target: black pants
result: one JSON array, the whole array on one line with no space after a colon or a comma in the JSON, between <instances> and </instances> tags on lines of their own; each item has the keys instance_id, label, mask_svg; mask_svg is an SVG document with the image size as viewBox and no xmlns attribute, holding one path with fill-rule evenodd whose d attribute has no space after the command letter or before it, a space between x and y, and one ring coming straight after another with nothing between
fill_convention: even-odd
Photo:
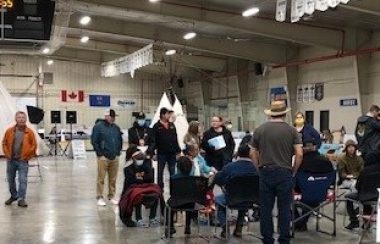
<instances>
[{"instance_id":1,"label":"black pants","mask_svg":"<svg viewBox=\"0 0 380 244\"><path fill-rule=\"evenodd\" d=\"M355 193L351 193L345 196L348 199L346 203L347 212L349 216L350 220L350 222L357 223L359 222L357 215L359 214L359 210L358 208L354 208L354 203L351 201L350 200L353 200L357 201L358 199L358 194L357 192ZM363 212L364 214L369 215L372 213L372 207L368 205L364 205Z\"/></svg>"},{"instance_id":2,"label":"black pants","mask_svg":"<svg viewBox=\"0 0 380 244\"><path fill-rule=\"evenodd\" d=\"M152 219L156 217L156 215L158 204L158 200L154 202L150 209L150 212L149 219ZM142 219L142 212L141 214L142 208L142 204L140 204L135 206L135 216L137 221Z\"/></svg>"},{"instance_id":3,"label":"black pants","mask_svg":"<svg viewBox=\"0 0 380 244\"><path fill-rule=\"evenodd\" d=\"M163 180L164 171L166 163L168 163L169 173L171 177L175 172L176 158L176 154L159 154L158 157L158 183L162 190L163 188L164 190L164 178Z\"/></svg>"}]
</instances>

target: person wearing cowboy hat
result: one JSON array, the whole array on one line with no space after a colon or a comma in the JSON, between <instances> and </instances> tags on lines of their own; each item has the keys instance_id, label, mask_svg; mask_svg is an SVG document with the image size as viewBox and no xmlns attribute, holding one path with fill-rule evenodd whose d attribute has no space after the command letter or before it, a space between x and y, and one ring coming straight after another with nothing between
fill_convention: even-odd
<instances>
[{"instance_id":1,"label":"person wearing cowboy hat","mask_svg":"<svg viewBox=\"0 0 380 244\"><path fill-rule=\"evenodd\" d=\"M154 183L154 173L152 168L150 165L150 160L146 158L146 155L135 145L131 145L126 151L126 165L124 169L124 173L125 179L122 192L122 196L127 193L128 189L135 184ZM132 221L132 216L127 216L126 223L127 227L144 227L145 225L142 219L142 213L141 215L142 205L140 204L135 206L135 212L136 222ZM150 210L149 221L149 226L156 226L159 224L159 220L156 219L156 214L158 203L156 200L152 205Z\"/></svg>"},{"instance_id":2,"label":"person wearing cowboy hat","mask_svg":"<svg viewBox=\"0 0 380 244\"><path fill-rule=\"evenodd\" d=\"M357 144L353 140L349 140L345 143L345 147L343 153L338 159L337 163L340 180L342 183L342 187L351 189L355 187L356 180L362 170L364 166L364 161L361 157L357 155Z\"/></svg>"},{"instance_id":3,"label":"person wearing cowboy hat","mask_svg":"<svg viewBox=\"0 0 380 244\"><path fill-rule=\"evenodd\" d=\"M277 197L277 206L279 211L278 218L278 225L280 232L278 241L281 243L290 243L290 232L291 210L293 183L293 178L302 162L303 151L302 150L302 141L296 129L284 121L287 113L290 111L286 106L285 101L272 101L270 109L265 109L264 113L271 118L255 130L253 139L251 143L253 150L251 154L252 159L259 169L260 173L260 222L261 234L263 238L263 243L275 243L273 236L274 231L272 213L275 200ZM295 154L295 161L292 166L292 158Z\"/></svg>"}]
</instances>

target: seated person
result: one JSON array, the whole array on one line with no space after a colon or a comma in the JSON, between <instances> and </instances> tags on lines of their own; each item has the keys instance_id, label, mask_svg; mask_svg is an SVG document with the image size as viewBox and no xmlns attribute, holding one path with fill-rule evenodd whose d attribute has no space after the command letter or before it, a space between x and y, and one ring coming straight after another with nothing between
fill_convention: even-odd
<instances>
[{"instance_id":1,"label":"seated person","mask_svg":"<svg viewBox=\"0 0 380 244\"><path fill-rule=\"evenodd\" d=\"M127 193L127 191L132 185L148 183L154 183L154 177L152 168L150 166L150 160L147 160L144 154L138 149L136 145L131 145L126 152L126 161L131 163L130 165L124 168L125 179L122 194L122 196ZM142 204L135 205L135 211L136 219L137 223L132 220L132 216L128 216L127 225L129 227L143 227L144 225L141 214ZM149 226L156 226L159 224L159 220L156 219L156 212L158 204L158 199L156 198L152 204L150 209L149 222Z\"/></svg>"},{"instance_id":2,"label":"seated person","mask_svg":"<svg viewBox=\"0 0 380 244\"><path fill-rule=\"evenodd\" d=\"M217 173L213 182L221 187L226 185L232 178L253 175L257 175L258 173L254 164L249 157L250 155L250 148L248 144L244 144L238 148L238 156L237 160L231 163L224 166L222 170ZM221 237L226 238L228 227L225 225L226 221L226 209L222 205L226 205L226 195L222 193L221 195L216 196L215 201L218 207L217 212L217 217L220 224L222 228ZM239 211L235 229L234 234L235 237L242 237L242 230L245 213L247 211ZM241 186L244 187L251 187L249 186Z\"/></svg>"},{"instance_id":3,"label":"seated person","mask_svg":"<svg viewBox=\"0 0 380 244\"><path fill-rule=\"evenodd\" d=\"M362 171L360 173L357 179L356 186L356 190L361 188L360 187L361 183L368 175L375 173L380 173L380 162L377 160L373 160L375 161L370 161L370 166L368 166L364 167ZM347 201L346 208L347 206L347 212L349 216L350 220L350 221L349 225L345 226L346 229L351 230L352 230L359 227L359 221L357 215L359 212L358 208L354 209L354 203L351 201ZM352 193L345 196L348 199L354 200L358 200L358 193L357 191ZM364 214L369 214L373 211L372 210L371 206L368 206L364 205ZM374 196L374 200L376 201L377 196Z\"/></svg>"},{"instance_id":4,"label":"seated person","mask_svg":"<svg viewBox=\"0 0 380 244\"><path fill-rule=\"evenodd\" d=\"M210 175L210 173L215 173L217 172L215 168L213 167L208 166L205 160L199 153L199 145L197 144L188 144L187 143L186 148L184 151L184 155L188 157L192 160L193 164L193 166L190 175L193 176L204 176L206 177Z\"/></svg>"},{"instance_id":5,"label":"seated person","mask_svg":"<svg viewBox=\"0 0 380 244\"><path fill-rule=\"evenodd\" d=\"M297 172L319 173L323 174L324 173L328 173L334 171L333 165L332 164L327 157L321 156L317 150L317 144L313 139L304 141L303 152L303 160ZM309 215L296 222L295 229L299 231L307 231L307 223L310 215ZM298 208L295 209L295 219L302 215L307 213L310 210L301 208L302 213L300 213ZM319 206L319 203L306 203L313 207ZM300 189L295 185L295 191L300 193Z\"/></svg>"},{"instance_id":6,"label":"seated person","mask_svg":"<svg viewBox=\"0 0 380 244\"><path fill-rule=\"evenodd\" d=\"M342 182L342 187L354 190L356 182L356 180L364 166L364 160L359 156L357 156L357 144L352 140L348 140L345 144L345 149L342 151L346 153L342 155L338 158L338 166L339 178L341 184Z\"/></svg>"},{"instance_id":7,"label":"seated person","mask_svg":"<svg viewBox=\"0 0 380 244\"><path fill-rule=\"evenodd\" d=\"M176 172L172 177L171 175L171 180L174 179L191 176L191 172L193 167L193 163L189 158L185 156L181 156L177 161L177 168ZM191 234L191 227L190 229L191 219L194 213L190 212L186 212L186 219L185 232L183 232L187 235ZM176 231L174 227L174 213L173 211L170 217L171 219L170 224L171 222L170 231L170 238L174 233L175 235ZM191 205L180 206L177 208L194 208L194 204L189 204ZM166 227L165 234L167 237L169 234L169 228ZM168 201L170 206L170 198ZM168 217L168 211L167 213L166 217L167 215Z\"/></svg>"}]
</instances>

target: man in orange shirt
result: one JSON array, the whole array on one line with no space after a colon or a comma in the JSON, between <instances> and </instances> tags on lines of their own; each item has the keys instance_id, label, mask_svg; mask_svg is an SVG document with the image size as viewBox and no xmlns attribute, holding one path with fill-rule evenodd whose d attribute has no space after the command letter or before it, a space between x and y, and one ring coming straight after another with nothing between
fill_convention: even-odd
<instances>
[{"instance_id":1,"label":"man in orange shirt","mask_svg":"<svg viewBox=\"0 0 380 244\"><path fill-rule=\"evenodd\" d=\"M19 110L15 115L16 125L6 130L3 140L3 151L7 161L7 177L11 196L5 203L5 205L11 205L13 202L18 200L18 207L26 207L28 206L25 200L27 187L28 165L29 160L36 155L37 143L33 131L26 126L27 117L25 113ZM17 190L15 179L17 170L19 173L19 189Z\"/></svg>"}]
</instances>

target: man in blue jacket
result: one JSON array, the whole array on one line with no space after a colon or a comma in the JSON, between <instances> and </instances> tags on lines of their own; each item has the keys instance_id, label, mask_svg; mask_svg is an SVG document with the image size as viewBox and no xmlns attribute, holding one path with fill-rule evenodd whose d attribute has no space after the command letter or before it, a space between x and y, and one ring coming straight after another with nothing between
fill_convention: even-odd
<instances>
[{"instance_id":1,"label":"man in blue jacket","mask_svg":"<svg viewBox=\"0 0 380 244\"><path fill-rule=\"evenodd\" d=\"M106 206L106 201L105 203L103 194L104 186L104 181L106 174L108 174L109 184L108 182L109 188L108 198L112 204L118 204L118 200L113 197L115 197L116 183L117 176L119 164L119 158L122 147L123 142L121 129L115 124L115 120L116 114L114 110L110 109L105 111L105 119L97 122L93 129L91 138L91 142L96 153L97 157L98 166L97 187L97 206Z\"/></svg>"},{"instance_id":2,"label":"man in blue jacket","mask_svg":"<svg viewBox=\"0 0 380 244\"><path fill-rule=\"evenodd\" d=\"M215 175L214 183L222 187L226 185L229 181L237 177L258 175L258 172L253 162L250 158L250 148L248 144L244 144L238 148L238 156L237 161L230 163L223 167L224 168ZM218 221L221 225L222 229L221 236L222 238L226 238L227 233L228 229L225 225L226 219L226 208L224 207L226 203L226 196L223 192L223 194L216 196L215 201L218 207L217 214ZM239 238L242 237L242 230L245 213L245 211L239 211L235 229L234 236ZM253 187L251 186L241 186L244 187Z\"/></svg>"}]
</instances>

